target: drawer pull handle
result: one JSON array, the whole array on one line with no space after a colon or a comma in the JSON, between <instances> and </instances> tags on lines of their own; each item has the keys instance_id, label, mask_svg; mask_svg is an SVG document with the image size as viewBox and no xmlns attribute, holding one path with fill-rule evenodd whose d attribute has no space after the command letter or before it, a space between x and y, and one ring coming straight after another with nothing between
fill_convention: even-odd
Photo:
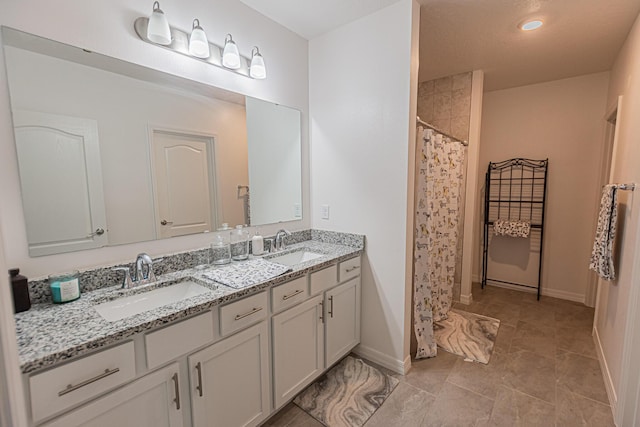
<instances>
[{"instance_id":1,"label":"drawer pull handle","mask_svg":"<svg viewBox=\"0 0 640 427\"><path fill-rule=\"evenodd\" d=\"M113 370L105 369L104 372L94 377L76 384L77 385L68 384L66 388L58 393L59 398L60 397L76 390L90 384L109 376L118 372L119 372L119 368L114 368Z\"/></svg>"},{"instance_id":2,"label":"drawer pull handle","mask_svg":"<svg viewBox=\"0 0 640 427\"><path fill-rule=\"evenodd\" d=\"M347 273L349 273L356 270L360 268L360 266L355 266L348 268L344 271Z\"/></svg>"},{"instance_id":3,"label":"drawer pull handle","mask_svg":"<svg viewBox=\"0 0 640 427\"><path fill-rule=\"evenodd\" d=\"M250 311L244 314L235 316L235 320L237 321L252 315L264 309L262 308L264 307L257 307L255 308L254 308Z\"/></svg>"},{"instance_id":4,"label":"drawer pull handle","mask_svg":"<svg viewBox=\"0 0 640 427\"><path fill-rule=\"evenodd\" d=\"M320 307L320 318L319 318L322 323L324 323L324 301L322 301L319 303Z\"/></svg>"},{"instance_id":5,"label":"drawer pull handle","mask_svg":"<svg viewBox=\"0 0 640 427\"><path fill-rule=\"evenodd\" d=\"M180 411L180 397L179 386L178 373L174 373L172 377L173 382L174 380L175 394L175 399L173 400L176 404L176 409Z\"/></svg>"},{"instance_id":6,"label":"drawer pull handle","mask_svg":"<svg viewBox=\"0 0 640 427\"><path fill-rule=\"evenodd\" d=\"M329 313L330 317L333 318L333 296L330 296L329 299L330 304Z\"/></svg>"},{"instance_id":7,"label":"drawer pull handle","mask_svg":"<svg viewBox=\"0 0 640 427\"><path fill-rule=\"evenodd\" d=\"M203 391L202 374L201 369L202 371L201 362L198 362L196 365L197 374L198 384L196 388L199 392L199 396L202 397L203 395Z\"/></svg>"},{"instance_id":8,"label":"drawer pull handle","mask_svg":"<svg viewBox=\"0 0 640 427\"><path fill-rule=\"evenodd\" d=\"M287 300L296 296L305 291L301 290L303 289L299 289L288 295L285 295L281 298L286 301Z\"/></svg>"}]
</instances>

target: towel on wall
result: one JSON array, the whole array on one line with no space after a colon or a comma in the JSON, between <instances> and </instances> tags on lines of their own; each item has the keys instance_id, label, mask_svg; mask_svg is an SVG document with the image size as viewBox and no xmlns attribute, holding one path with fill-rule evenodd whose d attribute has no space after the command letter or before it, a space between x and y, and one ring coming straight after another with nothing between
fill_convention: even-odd
<instances>
[{"instance_id":1,"label":"towel on wall","mask_svg":"<svg viewBox=\"0 0 640 427\"><path fill-rule=\"evenodd\" d=\"M493 228L494 234L500 236L505 236L526 238L529 237L530 232L531 228L531 221L519 220L498 219L494 221Z\"/></svg>"},{"instance_id":2,"label":"towel on wall","mask_svg":"<svg viewBox=\"0 0 640 427\"><path fill-rule=\"evenodd\" d=\"M615 237L617 217L617 185L611 184L605 186L603 189L595 238L589 268L594 271L601 277L606 280L615 280L615 275L613 257L613 243Z\"/></svg>"}]
</instances>

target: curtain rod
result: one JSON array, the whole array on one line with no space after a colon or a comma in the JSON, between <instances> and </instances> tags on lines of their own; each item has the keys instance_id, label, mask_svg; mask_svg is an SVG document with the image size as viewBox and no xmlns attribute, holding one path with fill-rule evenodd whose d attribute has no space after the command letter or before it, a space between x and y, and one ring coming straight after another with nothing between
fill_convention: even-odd
<instances>
[{"instance_id":1,"label":"curtain rod","mask_svg":"<svg viewBox=\"0 0 640 427\"><path fill-rule=\"evenodd\" d=\"M428 123L421 120L419 116L416 116L416 121L420 124L437 132L455 141L459 142L465 146L468 146L468 141L464 140L460 140L460 139L449 134Z\"/></svg>"}]
</instances>

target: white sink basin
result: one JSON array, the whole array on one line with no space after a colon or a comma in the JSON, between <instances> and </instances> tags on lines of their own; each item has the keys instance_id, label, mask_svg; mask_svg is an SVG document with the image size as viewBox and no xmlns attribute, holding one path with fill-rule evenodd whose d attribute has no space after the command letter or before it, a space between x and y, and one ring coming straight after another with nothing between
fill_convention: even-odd
<instances>
[{"instance_id":1,"label":"white sink basin","mask_svg":"<svg viewBox=\"0 0 640 427\"><path fill-rule=\"evenodd\" d=\"M278 263L289 266L292 266L319 258L325 255L305 250L301 250L277 256L267 259L270 261Z\"/></svg>"},{"instance_id":2,"label":"white sink basin","mask_svg":"<svg viewBox=\"0 0 640 427\"><path fill-rule=\"evenodd\" d=\"M213 291L208 288L191 281L184 281L176 284L129 296L96 305L94 307L99 314L105 319L109 321L116 321L185 299Z\"/></svg>"}]
</instances>

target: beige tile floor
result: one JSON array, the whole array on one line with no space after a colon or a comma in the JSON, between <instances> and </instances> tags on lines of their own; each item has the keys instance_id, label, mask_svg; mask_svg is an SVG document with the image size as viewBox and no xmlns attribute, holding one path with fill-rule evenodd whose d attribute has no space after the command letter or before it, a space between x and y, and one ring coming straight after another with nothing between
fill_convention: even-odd
<instances>
[{"instance_id":1,"label":"beige tile floor","mask_svg":"<svg viewBox=\"0 0 640 427\"><path fill-rule=\"evenodd\" d=\"M395 375L401 382L381 407L366 424L366 427L417 426L459 427L520 426L563 427L582 426L605 427L614 425L591 333L594 310L581 304L543 296L538 303L533 294L492 287L482 290L474 284L474 303L468 306L456 304L455 308L470 311L500 319L501 323L493 355L488 365L466 362L459 357L440 350L436 358L413 361L412 368L406 376ZM293 404L289 404L267 422L267 426L306 427L322 427L319 423Z\"/></svg>"}]
</instances>

